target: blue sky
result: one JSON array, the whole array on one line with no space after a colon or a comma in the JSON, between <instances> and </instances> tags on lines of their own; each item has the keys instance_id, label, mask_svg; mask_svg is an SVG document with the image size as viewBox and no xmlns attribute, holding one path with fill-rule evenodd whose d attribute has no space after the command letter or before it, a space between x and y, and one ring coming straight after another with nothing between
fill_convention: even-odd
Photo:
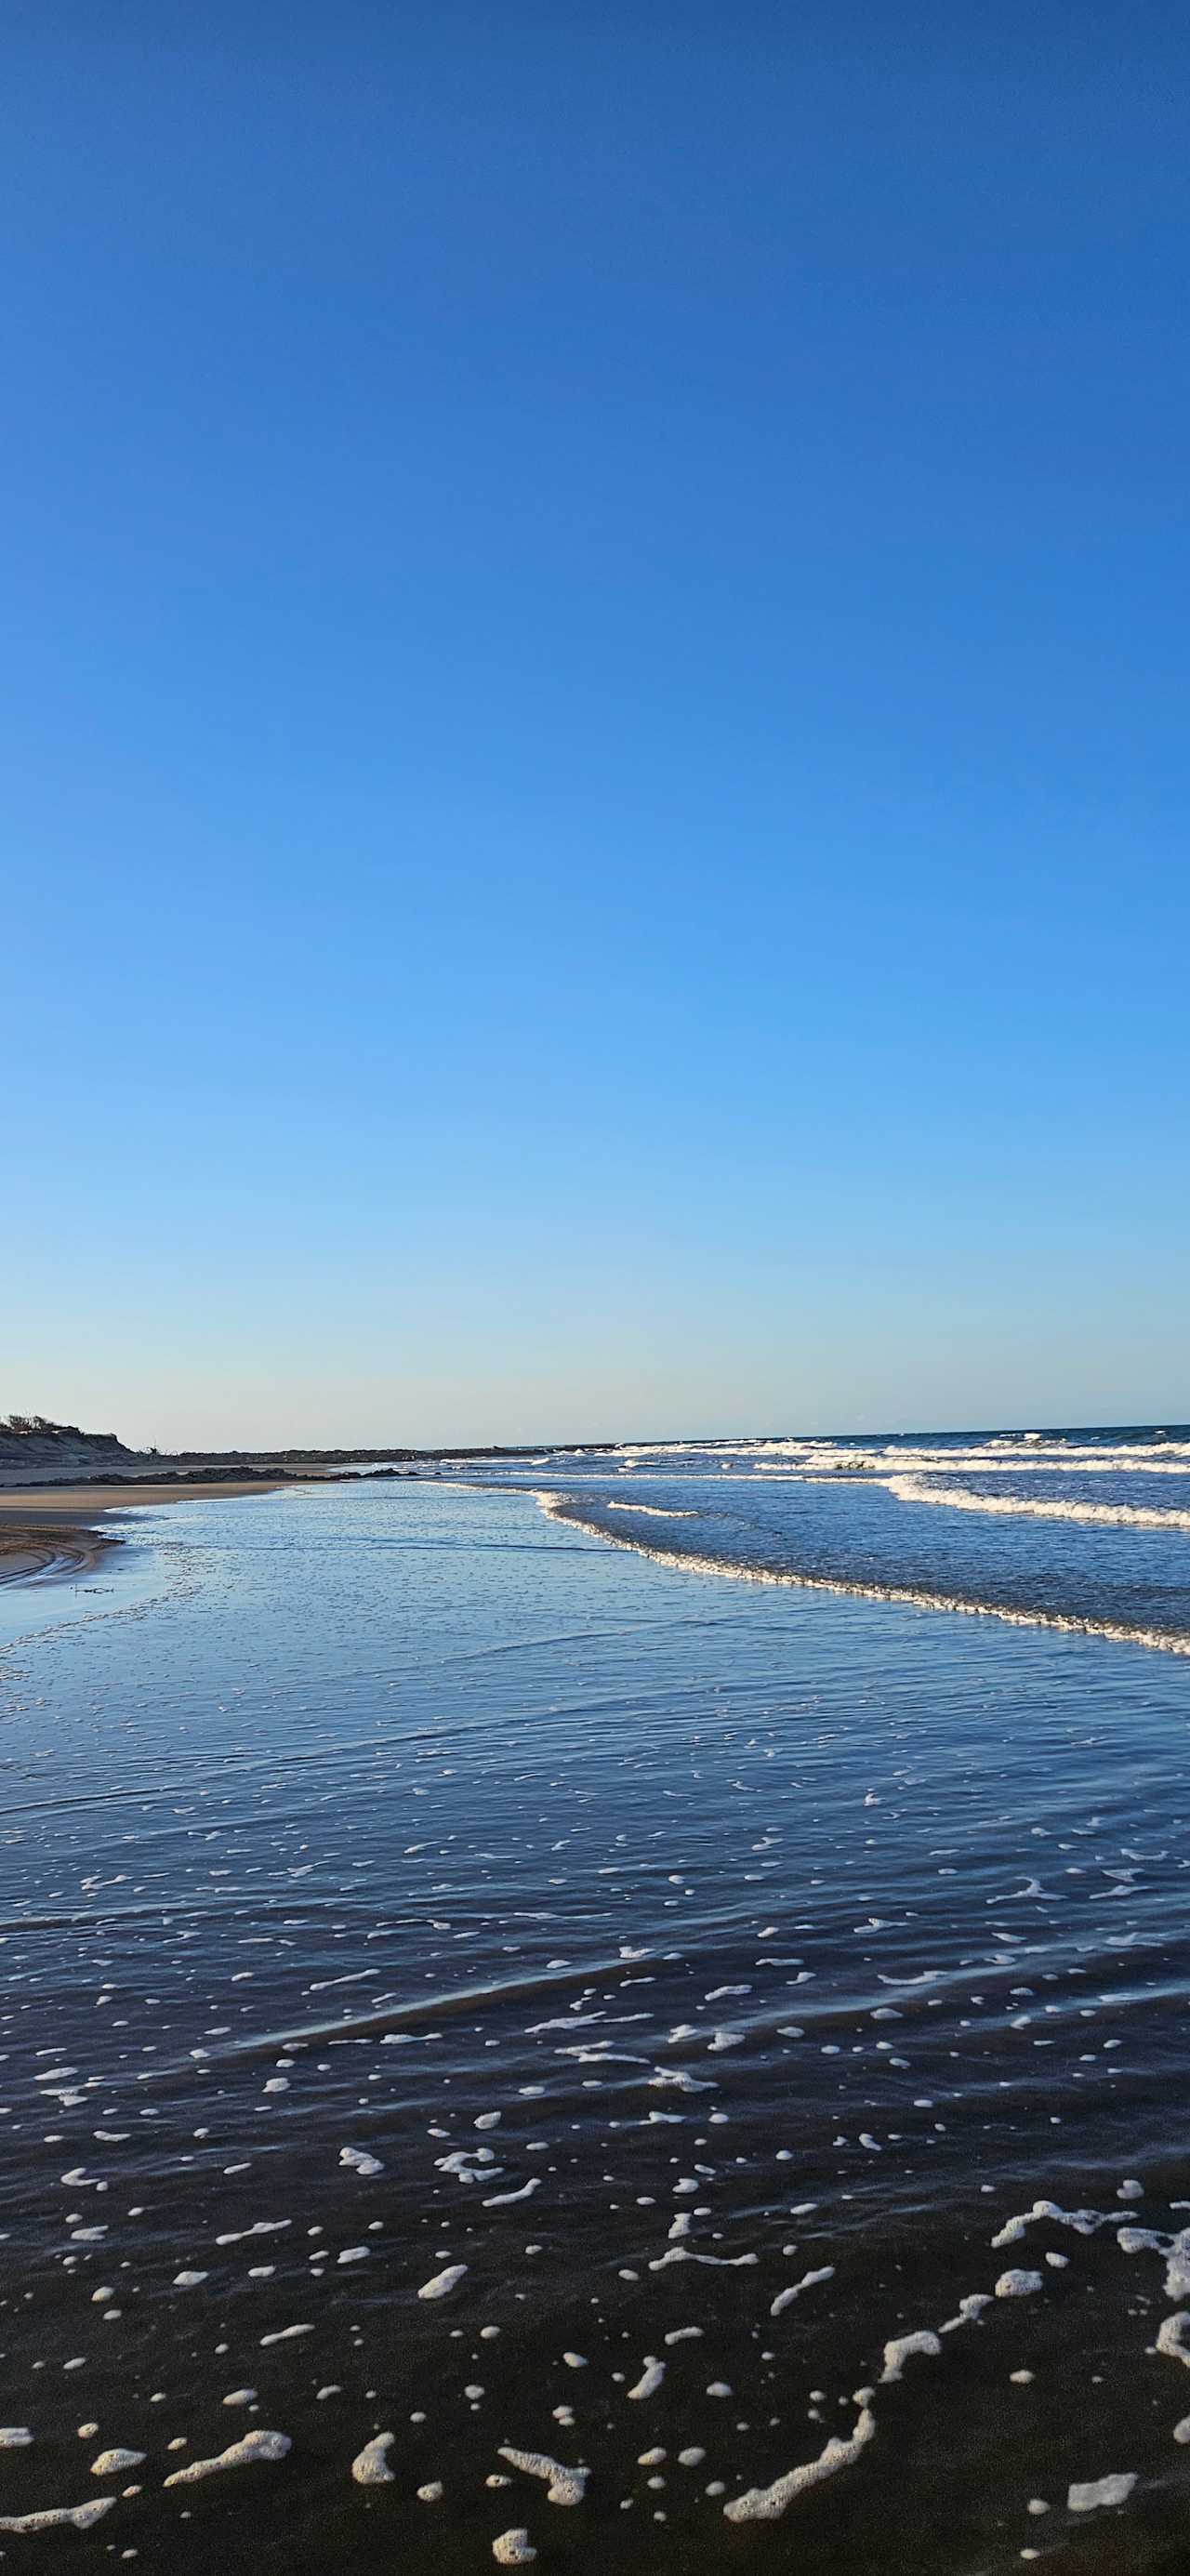
<instances>
[{"instance_id":1,"label":"blue sky","mask_svg":"<svg viewBox=\"0 0 1190 2576\"><path fill-rule=\"evenodd\" d=\"M1166 6L644 7L68 7L44 0L5 16L2 178L7 323L0 752L7 1061L0 1401L167 1441L435 1439L1189 1417L1187 519L1190 34Z\"/></svg>"}]
</instances>

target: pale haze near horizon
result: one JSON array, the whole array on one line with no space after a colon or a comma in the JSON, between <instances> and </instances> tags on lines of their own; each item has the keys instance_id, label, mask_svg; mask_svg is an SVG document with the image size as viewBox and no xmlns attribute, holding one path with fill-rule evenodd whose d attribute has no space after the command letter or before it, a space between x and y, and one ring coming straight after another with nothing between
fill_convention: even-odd
<instances>
[{"instance_id":1,"label":"pale haze near horizon","mask_svg":"<svg viewBox=\"0 0 1190 2576\"><path fill-rule=\"evenodd\" d=\"M22 1097L4 1135L0 1403L166 1445L407 1443L1180 1420L1190 1417L1185 615L1180 531L1188 418L1185 31L1100 11L760 11L743 26L694 11L678 48L663 25L506 12L203 14L170 32L137 0L116 22L17 8L2 40L14 380L2 433L10 652L3 703L6 1034Z\"/></svg>"}]
</instances>

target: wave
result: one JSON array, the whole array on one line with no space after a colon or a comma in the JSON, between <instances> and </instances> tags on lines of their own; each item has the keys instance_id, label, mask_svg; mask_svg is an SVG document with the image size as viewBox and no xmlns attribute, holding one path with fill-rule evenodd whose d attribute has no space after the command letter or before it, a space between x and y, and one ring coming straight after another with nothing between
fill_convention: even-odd
<instances>
[{"instance_id":1,"label":"wave","mask_svg":"<svg viewBox=\"0 0 1190 2576\"><path fill-rule=\"evenodd\" d=\"M997 1620L1015 1626L1044 1628L1062 1634L1092 1636L1190 1658L1190 1634L1126 1623L1008 1605L908 1584L888 1584L754 1564L661 1546L601 1526L564 1494L537 1489L533 1497L547 1518L596 1536L609 1545L624 1548L668 1568L755 1583L771 1587L817 1590L858 1598Z\"/></svg>"},{"instance_id":2,"label":"wave","mask_svg":"<svg viewBox=\"0 0 1190 2576\"><path fill-rule=\"evenodd\" d=\"M607 1503L606 1509L632 1513L636 1515L675 1520L685 1520L697 1517L694 1512L665 1508L638 1502L623 1502L612 1500Z\"/></svg>"},{"instance_id":3,"label":"wave","mask_svg":"<svg viewBox=\"0 0 1190 2576\"><path fill-rule=\"evenodd\" d=\"M1132 1473L1190 1478L1190 1442L1165 1439L1158 1443L1121 1442L1076 1446L1041 1435L1015 1435L957 1446L887 1442L847 1445L832 1440L788 1439L635 1445L614 1453L623 1474L649 1461L712 1458L721 1463L741 1461L758 1473L845 1472L870 1476L894 1472L1007 1473L1101 1475Z\"/></svg>"},{"instance_id":4,"label":"wave","mask_svg":"<svg viewBox=\"0 0 1190 2576\"><path fill-rule=\"evenodd\" d=\"M1123 1504L1106 1504L970 1493L958 1487L928 1485L912 1475L893 1476L881 1480L886 1490L900 1500L986 1514L1065 1520L1097 1525L1190 1531L1190 1510L1148 1508Z\"/></svg>"},{"instance_id":5,"label":"wave","mask_svg":"<svg viewBox=\"0 0 1190 2576\"><path fill-rule=\"evenodd\" d=\"M1190 1478L1190 1446L1156 1459L1150 1451L1127 1448L1060 1452L1034 1448L1024 1451L981 1449L968 1451L891 1449L864 1461L865 1465L911 1472L942 1470L965 1473L1110 1475L1128 1473Z\"/></svg>"}]
</instances>

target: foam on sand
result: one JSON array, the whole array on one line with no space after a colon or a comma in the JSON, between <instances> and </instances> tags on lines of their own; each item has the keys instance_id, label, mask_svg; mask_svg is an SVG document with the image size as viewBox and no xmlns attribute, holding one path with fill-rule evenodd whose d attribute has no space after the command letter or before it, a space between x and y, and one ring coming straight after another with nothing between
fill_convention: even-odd
<instances>
[{"instance_id":1,"label":"foam on sand","mask_svg":"<svg viewBox=\"0 0 1190 2576\"><path fill-rule=\"evenodd\" d=\"M1081 2513L1103 2508L1120 2506L1126 2502L1137 2482L1136 2473L1108 2474L1097 2481L1071 2484L1068 2489L1067 2506L1069 2511Z\"/></svg>"},{"instance_id":2,"label":"foam on sand","mask_svg":"<svg viewBox=\"0 0 1190 2576\"><path fill-rule=\"evenodd\" d=\"M341 2166L352 2169L362 2178L371 2178L383 2172L383 2162L374 2155L347 2145L340 2150L339 2162Z\"/></svg>"},{"instance_id":3,"label":"foam on sand","mask_svg":"<svg viewBox=\"0 0 1190 2576\"><path fill-rule=\"evenodd\" d=\"M715 2268L744 2268L757 2265L759 2258L753 2251L734 2257L719 2257L701 2252L676 2243L660 2257L650 2259L649 2270L655 2272L679 2263L692 2263Z\"/></svg>"},{"instance_id":4,"label":"foam on sand","mask_svg":"<svg viewBox=\"0 0 1190 2576\"><path fill-rule=\"evenodd\" d=\"M1190 2346L1186 2340L1190 2325L1190 2313L1184 2310L1177 2312L1163 2321L1158 2331L1155 2348L1158 2353L1190 2366Z\"/></svg>"},{"instance_id":5,"label":"foam on sand","mask_svg":"<svg viewBox=\"0 0 1190 2576\"><path fill-rule=\"evenodd\" d=\"M31 2534L66 2526L81 2530L89 2529L103 2517L116 2501L114 2496L97 2497L75 2508L50 2508L14 2516L0 2516L0 2530L18 2534Z\"/></svg>"},{"instance_id":6,"label":"foam on sand","mask_svg":"<svg viewBox=\"0 0 1190 2576\"><path fill-rule=\"evenodd\" d=\"M419 2299L425 2301L435 2301L449 2295L463 2279L468 2269L467 2264L458 2264L448 2267L421 2286L417 2293Z\"/></svg>"},{"instance_id":7,"label":"foam on sand","mask_svg":"<svg viewBox=\"0 0 1190 2576\"><path fill-rule=\"evenodd\" d=\"M589 2473L589 2469L568 2467L545 2454L521 2451L510 2446L500 2446L498 2455L512 2466L547 2484L547 2501L558 2506L574 2506L582 2503Z\"/></svg>"},{"instance_id":8,"label":"foam on sand","mask_svg":"<svg viewBox=\"0 0 1190 2576\"><path fill-rule=\"evenodd\" d=\"M854 2432L847 2440L832 2436L816 2459L793 2468L764 2489L753 2488L728 2502L723 2509L725 2517L735 2523L780 2518L795 2498L840 2470L855 2463L876 2434L875 2418L866 2405L858 2416Z\"/></svg>"},{"instance_id":9,"label":"foam on sand","mask_svg":"<svg viewBox=\"0 0 1190 2576\"><path fill-rule=\"evenodd\" d=\"M363 2447L352 2462L351 2473L353 2480L360 2485L369 2486L392 2482L394 2474L387 2464L387 2454L395 2438L393 2431L379 2433Z\"/></svg>"},{"instance_id":10,"label":"foam on sand","mask_svg":"<svg viewBox=\"0 0 1190 2576\"><path fill-rule=\"evenodd\" d=\"M770 2306L769 2316L775 2318L808 2289L831 2279L835 2276L835 2267L831 2265L807 2273L796 2283L777 2294Z\"/></svg>"},{"instance_id":11,"label":"foam on sand","mask_svg":"<svg viewBox=\"0 0 1190 2576\"><path fill-rule=\"evenodd\" d=\"M292 2448L291 2438L274 2430L254 2430L216 2456L194 2461L167 2477L163 2483L166 2488L197 2482L213 2474L261 2463L281 2460Z\"/></svg>"},{"instance_id":12,"label":"foam on sand","mask_svg":"<svg viewBox=\"0 0 1190 2576\"><path fill-rule=\"evenodd\" d=\"M904 2362L913 2356L938 2357L942 2349L938 2334L928 2330L919 2330L886 2342L883 2354L882 2384L899 2381L903 2376Z\"/></svg>"}]
</instances>

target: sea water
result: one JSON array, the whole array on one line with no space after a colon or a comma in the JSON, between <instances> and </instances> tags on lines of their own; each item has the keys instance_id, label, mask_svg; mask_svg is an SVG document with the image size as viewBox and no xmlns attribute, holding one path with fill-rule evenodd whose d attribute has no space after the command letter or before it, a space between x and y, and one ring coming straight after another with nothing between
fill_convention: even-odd
<instances>
[{"instance_id":1,"label":"sea water","mask_svg":"<svg viewBox=\"0 0 1190 2576\"><path fill-rule=\"evenodd\" d=\"M0 1923L0 2547L9 2563L334 2571L527 2563L588 2570L988 2571L1051 2559L1076 2572L1184 2567L1190 2498L1190 2179L1186 2087L1190 1953L1190 1443L1171 1432L968 1443L746 1444L542 1456L534 1464L128 1513L125 1548L86 1591L5 1595Z\"/></svg>"}]
</instances>

